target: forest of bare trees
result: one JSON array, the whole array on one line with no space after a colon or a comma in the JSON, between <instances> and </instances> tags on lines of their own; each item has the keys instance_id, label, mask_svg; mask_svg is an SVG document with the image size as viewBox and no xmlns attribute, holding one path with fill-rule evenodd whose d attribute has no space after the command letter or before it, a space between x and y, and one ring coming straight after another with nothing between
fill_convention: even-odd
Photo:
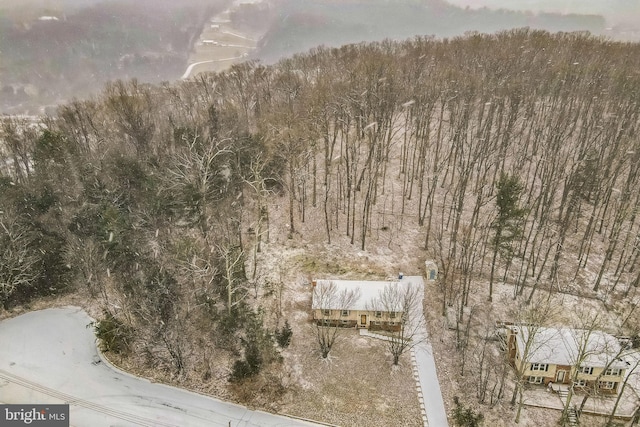
<instances>
[{"instance_id":1,"label":"forest of bare trees","mask_svg":"<svg viewBox=\"0 0 640 427\"><path fill-rule=\"evenodd\" d=\"M453 39L420 38L313 50L270 66L248 61L220 74L201 75L186 82L151 87L134 81L109 83L98 97L69 103L38 125L3 120L0 171L0 236L3 246L1 303L6 309L40 295L83 288L99 303L108 319L116 319L127 344L121 351L134 350L171 375L212 379L209 355L222 350L234 355L263 353L260 366L277 362L259 306L268 293L245 266L270 238L271 204L276 197L287 214L289 239L304 239L298 225L315 217L327 243L344 234L358 251L384 243L375 239L376 229L418 229L427 256L438 261L442 315L455 306L459 323L463 323L471 290L492 301L492 283L512 284L514 297L531 302L541 290L593 296L606 302L630 300L640 283L640 145L638 137L640 88L640 45L603 40L578 33L550 33L520 29L493 35L472 34ZM185 330L199 337L197 342L183 339ZM481 277L487 288L471 289ZM10 267L29 271L16 275ZM391 213L393 223L380 218Z\"/></svg>"}]
</instances>

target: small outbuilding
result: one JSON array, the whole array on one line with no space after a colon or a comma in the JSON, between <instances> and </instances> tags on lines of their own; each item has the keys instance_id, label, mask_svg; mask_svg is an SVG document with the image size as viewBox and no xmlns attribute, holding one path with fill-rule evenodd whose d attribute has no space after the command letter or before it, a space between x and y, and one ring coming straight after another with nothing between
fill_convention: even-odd
<instances>
[{"instance_id":1,"label":"small outbuilding","mask_svg":"<svg viewBox=\"0 0 640 427\"><path fill-rule=\"evenodd\" d=\"M425 262L425 268L427 281L433 281L437 280L438 274L438 267L437 265L434 261L428 260L426 261Z\"/></svg>"}]
</instances>

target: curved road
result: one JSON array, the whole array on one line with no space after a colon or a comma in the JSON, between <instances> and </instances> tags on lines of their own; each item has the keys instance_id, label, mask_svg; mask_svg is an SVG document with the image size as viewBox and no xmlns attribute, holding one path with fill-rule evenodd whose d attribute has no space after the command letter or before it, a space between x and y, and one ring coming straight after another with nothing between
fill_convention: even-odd
<instances>
[{"instance_id":1,"label":"curved road","mask_svg":"<svg viewBox=\"0 0 640 427\"><path fill-rule=\"evenodd\" d=\"M317 425L308 422L258 411L252 411L247 408L176 388L150 382L117 370L101 359L96 347L93 329L88 325L92 320L82 309L75 307L32 312L0 322L0 402L45 404L70 403L70 421L72 426L113 427L136 426L180 427L203 426L239 427L264 426L276 427Z\"/></svg>"},{"instance_id":2,"label":"curved road","mask_svg":"<svg viewBox=\"0 0 640 427\"><path fill-rule=\"evenodd\" d=\"M190 64L181 78L182 80L189 78L190 75L192 71L195 66L208 63L221 62L240 59L244 57L241 55L239 56L233 57L213 60L209 60L201 61Z\"/></svg>"}]
</instances>

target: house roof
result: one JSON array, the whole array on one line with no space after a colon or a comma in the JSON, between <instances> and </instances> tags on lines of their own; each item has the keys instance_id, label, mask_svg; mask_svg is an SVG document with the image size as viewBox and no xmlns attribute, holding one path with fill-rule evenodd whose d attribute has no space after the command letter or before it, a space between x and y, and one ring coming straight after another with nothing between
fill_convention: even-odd
<instances>
[{"instance_id":1,"label":"house roof","mask_svg":"<svg viewBox=\"0 0 640 427\"><path fill-rule=\"evenodd\" d=\"M394 287L400 289L404 289L412 286L422 286L424 282L422 276L403 276L402 279L396 279L384 281L327 280L316 280L313 293L312 302L312 309L351 310L384 311L402 311L402 306L400 301L389 301L385 304L380 302L380 297L385 290ZM346 303L344 302L348 299L341 296L350 294L354 296L351 300ZM333 288L332 295L328 296L327 293L332 286Z\"/></svg>"},{"instance_id":2,"label":"house roof","mask_svg":"<svg viewBox=\"0 0 640 427\"><path fill-rule=\"evenodd\" d=\"M521 326L515 325L510 327L516 335L516 340L519 355L523 355L530 334L534 334L528 348L527 361L533 363L541 363L573 366L579 363L580 349L584 348L582 366L605 367L611 359L620 355L621 346L614 336L601 331L590 331L581 329L561 328L551 328L532 326ZM608 366L612 368L627 368L627 363L618 357Z\"/></svg>"}]
</instances>

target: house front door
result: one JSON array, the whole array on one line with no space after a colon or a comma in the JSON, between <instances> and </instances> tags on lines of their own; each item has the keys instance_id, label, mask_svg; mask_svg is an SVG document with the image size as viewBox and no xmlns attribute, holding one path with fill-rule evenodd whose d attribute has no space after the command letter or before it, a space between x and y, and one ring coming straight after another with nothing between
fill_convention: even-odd
<instances>
[{"instance_id":1,"label":"house front door","mask_svg":"<svg viewBox=\"0 0 640 427\"><path fill-rule=\"evenodd\" d=\"M561 383L563 383L565 378L565 373L567 372L563 370L559 370L557 373L556 378L556 382Z\"/></svg>"},{"instance_id":2,"label":"house front door","mask_svg":"<svg viewBox=\"0 0 640 427\"><path fill-rule=\"evenodd\" d=\"M361 326L366 326L366 317L368 316L364 315L361 315L361 319L360 320Z\"/></svg>"}]
</instances>

